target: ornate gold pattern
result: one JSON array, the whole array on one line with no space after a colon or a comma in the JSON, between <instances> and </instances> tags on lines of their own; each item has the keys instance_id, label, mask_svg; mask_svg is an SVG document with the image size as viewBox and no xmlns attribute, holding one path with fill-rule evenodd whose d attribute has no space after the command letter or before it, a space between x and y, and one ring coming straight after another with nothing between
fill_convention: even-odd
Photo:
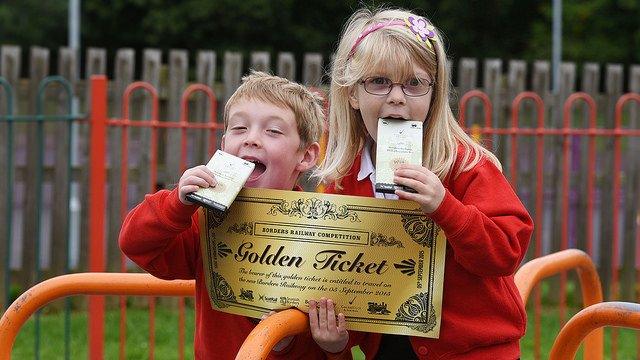
<instances>
[{"instance_id":1,"label":"ornate gold pattern","mask_svg":"<svg viewBox=\"0 0 640 360\"><path fill-rule=\"evenodd\" d=\"M338 207L329 201L317 199L318 198L310 198L308 199L300 199L294 200L289 203L285 200L282 200L279 204L272 206L268 213L271 215L276 215L279 213L293 217L312 219L335 220L349 219L352 222L361 222L356 212L351 211L344 205Z\"/></svg>"},{"instance_id":2,"label":"ornate gold pattern","mask_svg":"<svg viewBox=\"0 0 640 360\"><path fill-rule=\"evenodd\" d=\"M396 314L396 320L414 323L422 323L418 325L406 325L409 327L417 331L423 332L425 333L431 331L437 323L436 313L433 305L429 306L429 298L428 293L423 292L412 296L401 305Z\"/></svg>"},{"instance_id":3,"label":"ornate gold pattern","mask_svg":"<svg viewBox=\"0 0 640 360\"><path fill-rule=\"evenodd\" d=\"M416 243L426 247L432 247L434 242L437 237L439 229L432 220L425 215L416 215L402 214L402 223L405 230Z\"/></svg>"}]
</instances>

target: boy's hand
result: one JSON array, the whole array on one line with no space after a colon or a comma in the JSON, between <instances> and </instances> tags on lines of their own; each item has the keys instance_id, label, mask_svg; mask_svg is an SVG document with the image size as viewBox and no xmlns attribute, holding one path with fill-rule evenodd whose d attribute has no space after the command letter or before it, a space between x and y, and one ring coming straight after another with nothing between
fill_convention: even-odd
<instances>
[{"instance_id":1,"label":"boy's hand","mask_svg":"<svg viewBox=\"0 0 640 360\"><path fill-rule=\"evenodd\" d=\"M178 183L179 193L179 198L182 203L186 205L192 205L192 203L186 199L186 194L197 191L201 187L203 188L214 187L218 184L212 171L204 165L200 165L186 170L182 175Z\"/></svg>"},{"instance_id":2,"label":"boy's hand","mask_svg":"<svg viewBox=\"0 0 640 360\"><path fill-rule=\"evenodd\" d=\"M422 166L416 165L403 164L395 170L394 182L411 188L417 191L417 193L412 193L400 190L396 190L396 194L400 199L411 200L419 203L423 211L428 214L432 213L439 207L443 200L445 195L445 189L439 178L432 172Z\"/></svg>"},{"instance_id":3,"label":"boy's hand","mask_svg":"<svg viewBox=\"0 0 640 360\"><path fill-rule=\"evenodd\" d=\"M290 344L294 338L294 336L288 336L276 344L272 349L272 351L281 351L287 347ZM275 311L270 311L269 313L265 314L261 317L261 321L265 320L268 317L276 313Z\"/></svg>"},{"instance_id":4,"label":"boy's hand","mask_svg":"<svg viewBox=\"0 0 640 360\"><path fill-rule=\"evenodd\" d=\"M346 329L345 314L339 313L336 319L334 303L331 299L321 298L319 301L319 309L315 300L309 300L309 315L310 327L312 335L317 344L325 351L331 353L338 353L344 351L349 339L349 335Z\"/></svg>"}]
</instances>

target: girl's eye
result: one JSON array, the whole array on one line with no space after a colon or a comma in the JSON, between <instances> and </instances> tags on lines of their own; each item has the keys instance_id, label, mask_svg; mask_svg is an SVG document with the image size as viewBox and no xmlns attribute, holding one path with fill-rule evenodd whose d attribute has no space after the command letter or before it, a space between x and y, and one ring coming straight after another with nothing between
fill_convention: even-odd
<instances>
[{"instance_id":1,"label":"girl's eye","mask_svg":"<svg viewBox=\"0 0 640 360\"><path fill-rule=\"evenodd\" d=\"M372 84L379 85L386 85L390 83L390 80L384 77L374 77L369 79Z\"/></svg>"},{"instance_id":2,"label":"girl's eye","mask_svg":"<svg viewBox=\"0 0 640 360\"><path fill-rule=\"evenodd\" d=\"M419 86L423 83L422 82L421 80L417 78L412 78L414 79L410 79L404 83L407 85L410 86Z\"/></svg>"}]
</instances>

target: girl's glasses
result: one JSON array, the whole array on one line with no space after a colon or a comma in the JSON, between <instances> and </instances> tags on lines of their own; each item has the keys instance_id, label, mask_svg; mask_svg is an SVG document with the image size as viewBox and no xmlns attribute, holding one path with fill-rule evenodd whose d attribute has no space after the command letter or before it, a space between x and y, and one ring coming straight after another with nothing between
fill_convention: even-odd
<instances>
[{"instance_id":1,"label":"girl's glasses","mask_svg":"<svg viewBox=\"0 0 640 360\"><path fill-rule=\"evenodd\" d=\"M360 81L364 86L365 91L373 95L389 95L394 85L399 85L406 96L417 97L425 95L430 91L434 84L433 81L419 78L413 78L408 80L403 83L393 83L390 79L383 77L370 77Z\"/></svg>"}]
</instances>

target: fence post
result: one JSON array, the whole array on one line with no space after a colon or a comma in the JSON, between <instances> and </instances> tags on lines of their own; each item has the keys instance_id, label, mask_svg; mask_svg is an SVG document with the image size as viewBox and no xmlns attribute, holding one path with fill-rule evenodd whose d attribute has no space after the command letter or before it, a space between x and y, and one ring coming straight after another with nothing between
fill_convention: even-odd
<instances>
[{"instance_id":1,"label":"fence post","mask_svg":"<svg viewBox=\"0 0 640 360\"><path fill-rule=\"evenodd\" d=\"M251 69L258 71L267 72L271 72L270 57L270 53L263 51L251 52Z\"/></svg>"},{"instance_id":2,"label":"fence post","mask_svg":"<svg viewBox=\"0 0 640 360\"><path fill-rule=\"evenodd\" d=\"M89 272L105 272L104 236L105 222L105 197L106 169L105 165L106 147L107 97L107 79L105 75L91 76L91 88L90 141L89 208ZM89 340L89 359L103 359L104 321L104 296L89 296L88 336Z\"/></svg>"},{"instance_id":3,"label":"fence post","mask_svg":"<svg viewBox=\"0 0 640 360\"><path fill-rule=\"evenodd\" d=\"M292 53L288 52L282 52L278 54L277 63L277 75L286 78L290 80L295 81L296 66L295 59Z\"/></svg>"},{"instance_id":4,"label":"fence post","mask_svg":"<svg viewBox=\"0 0 640 360\"><path fill-rule=\"evenodd\" d=\"M316 53L305 53L303 60L303 84L307 86L320 86L322 82L322 54Z\"/></svg>"}]
</instances>

